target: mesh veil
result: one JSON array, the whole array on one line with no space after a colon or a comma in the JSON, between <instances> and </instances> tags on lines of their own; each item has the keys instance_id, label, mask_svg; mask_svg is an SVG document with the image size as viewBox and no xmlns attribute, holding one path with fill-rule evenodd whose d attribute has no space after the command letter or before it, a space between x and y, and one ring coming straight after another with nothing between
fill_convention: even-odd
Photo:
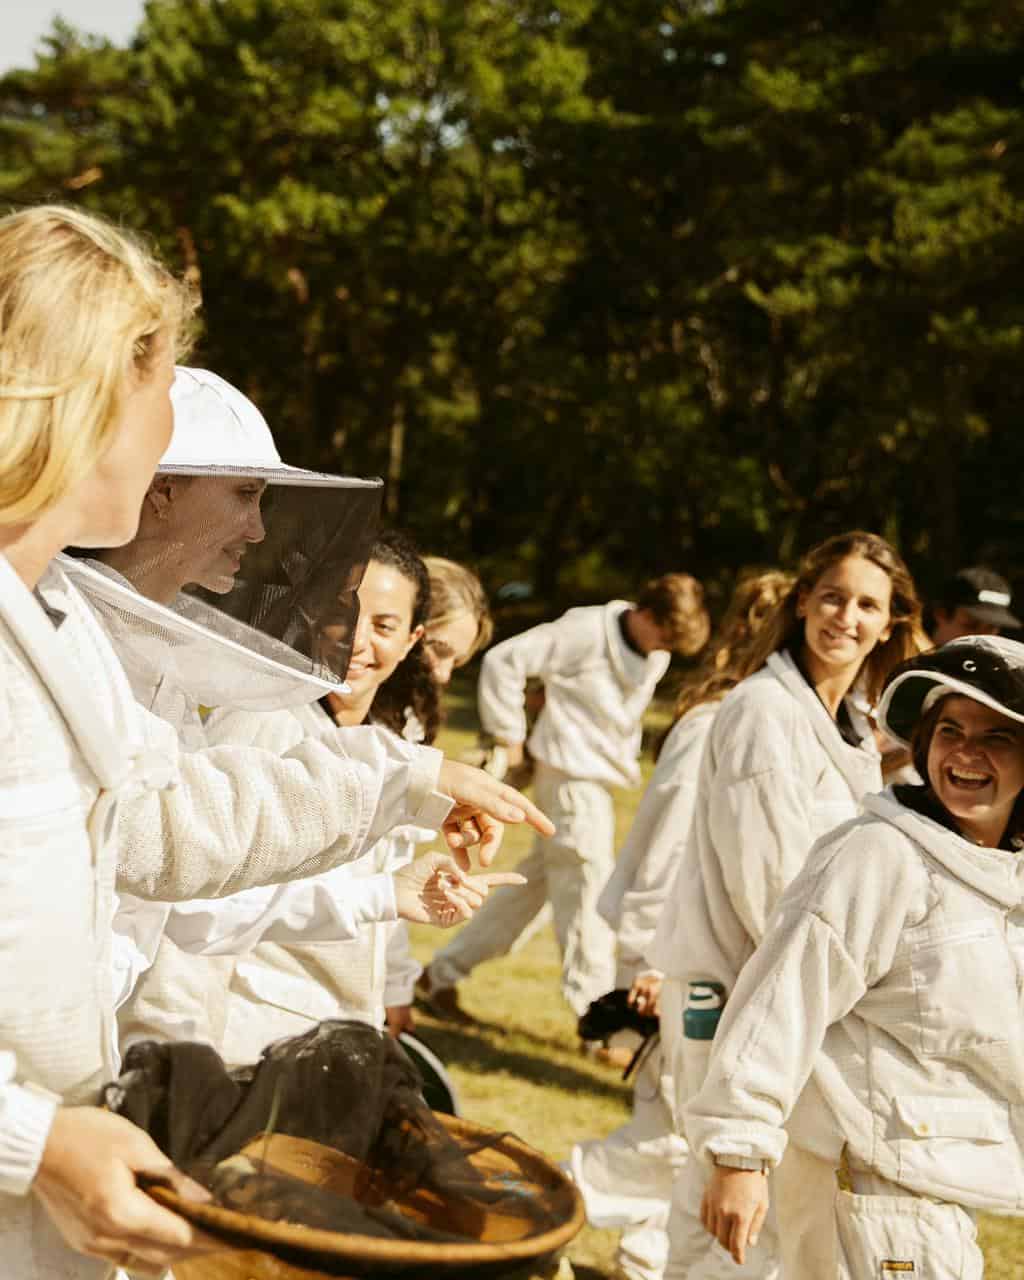
<instances>
[{"instance_id":1,"label":"mesh veil","mask_svg":"<svg viewBox=\"0 0 1024 1280\"><path fill-rule=\"evenodd\" d=\"M476 1238L480 1223L500 1216L508 1238L538 1234L560 1224L565 1213L543 1189L505 1174L497 1176L478 1157L504 1135L463 1136L442 1124L423 1100L415 1067L391 1038L362 1022L327 1020L303 1035L269 1045L258 1064L228 1071L213 1049L202 1044L141 1042L127 1052L123 1075L103 1092L105 1105L146 1129L172 1162L211 1190L218 1205L267 1220L354 1234L406 1240L463 1241ZM304 1139L347 1157L354 1172L348 1183L295 1176L278 1163L268 1131L278 1140ZM418 1213L416 1205L435 1205L435 1212Z\"/></svg>"},{"instance_id":2,"label":"mesh veil","mask_svg":"<svg viewBox=\"0 0 1024 1280\"><path fill-rule=\"evenodd\" d=\"M357 592L377 527L381 482L324 476L283 467L263 470L212 466L164 470L172 497L165 522L152 521L130 547L109 554L113 565L64 558L61 565L99 614L127 670L137 696L148 706L158 686L181 689L199 703L263 711L308 703L328 690L342 688L358 615ZM167 606L152 599L166 583L187 580Z\"/></svg>"}]
</instances>

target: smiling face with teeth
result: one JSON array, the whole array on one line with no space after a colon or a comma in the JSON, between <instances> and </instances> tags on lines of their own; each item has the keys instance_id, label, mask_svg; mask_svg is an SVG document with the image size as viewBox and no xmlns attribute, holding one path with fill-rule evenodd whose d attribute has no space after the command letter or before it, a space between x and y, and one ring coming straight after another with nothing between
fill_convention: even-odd
<instances>
[{"instance_id":1,"label":"smiling face with teeth","mask_svg":"<svg viewBox=\"0 0 1024 1280\"><path fill-rule=\"evenodd\" d=\"M927 755L927 778L937 798L956 821L965 838L990 848L999 846L1020 792L1024 789L1024 725L971 698L954 694L943 699L938 707Z\"/></svg>"}]
</instances>

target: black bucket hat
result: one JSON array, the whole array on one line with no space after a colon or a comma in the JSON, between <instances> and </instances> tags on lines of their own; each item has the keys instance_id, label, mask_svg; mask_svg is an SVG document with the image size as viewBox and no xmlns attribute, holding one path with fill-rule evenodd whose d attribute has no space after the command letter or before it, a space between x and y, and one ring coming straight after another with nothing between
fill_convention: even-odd
<instances>
[{"instance_id":1,"label":"black bucket hat","mask_svg":"<svg viewBox=\"0 0 1024 1280\"><path fill-rule=\"evenodd\" d=\"M896 668L887 681L877 712L878 726L889 736L909 746L917 724L929 704L929 693L940 690L968 697L1024 724L1024 644L999 636L966 636L950 642L940 648L907 660Z\"/></svg>"},{"instance_id":2,"label":"black bucket hat","mask_svg":"<svg viewBox=\"0 0 1024 1280\"><path fill-rule=\"evenodd\" d=\"M951 611L962 605L974 619L1002 628L1019 629L1024 625L1011 611L1012 595L1009 583L1000 575L984 567L974 567L958 571L946 584L936 600L936 604Z\"/></svg>"}]
</instances>

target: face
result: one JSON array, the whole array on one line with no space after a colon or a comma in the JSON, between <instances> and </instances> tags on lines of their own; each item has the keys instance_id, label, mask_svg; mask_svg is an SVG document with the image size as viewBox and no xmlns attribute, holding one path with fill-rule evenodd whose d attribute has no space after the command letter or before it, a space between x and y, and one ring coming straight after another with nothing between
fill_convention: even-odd
<instances>
[{"instance_id":1,"label":"face","mask_svg":"<svg viewBox=\"0 0 1024 1280\"><path fill-rule=\"evenodd\" d=\"M890 633L891 582L885 571L871 561L859 556L848 556L822 574L811 589L800 596L797 613L805 622L805 645L810 654L825 671L839 671L859 667L877 644L888 639Z\"/></svg>"},{"instance_id":2,"label":"face","mask_svg":"<svg viewBox=\"0 0 1024 1280\"><path fill-rule=\"evenodd\" d=\"M261 512L261 501L267 482L256 477L160 476L146 500L151 510L148 522L150 531L166 548L182 586L197 585L219 594L231 591L248 547L263 540L265 533Z\"/></svg>"},{"instance_id":3,"label":"face","mask_svg":"<svg viewBox=\"0 0 1024 1280\"><path fill-rule=\"evenodd\" d=\"M358 591L360 609L351 657L345 678L351 689L351 694L341 696L342 704L348 706L370 700L378 687L388 679L424 632L422 627L411 627L415 600L416 584L392 567L371 559L367 567Z\"/></svg>"},{"instance_id":4,"label":"face","mask_svg":"<svg viewBox=\"0 0 1024 1280\"><path fill-rule=\"evenodd\" d=\"M966 607L962 605L951 611L935 608L935 620L936 624L932 638L935 647L940 647L952 640L968 635L997 635L1001 632L998 626L975 618Z\"/></svg>"},{"instance_id":5,"label":"face","mask_svg":"<svg viewBox=\"0 0 1024 1280\"><path fill-rule=\"evenodd\" d=\"M173 425L172 410L169 394L174 375L173 357L168 343L159 341L148 377L134 384L127 395L109 447L83 483L77 503L76 526L68 540L82 547L120 546L133 539L137 531L143 498L160 458L169 446Z\"/></svg>"},{"instance_id":6,"label":"face","mask_svg":"<svg viewBox=\"0 0 1024 1280\"><path fill-rule=\"evenodd\" d=\"M472 656L479 632L476 618L468 611L456 615L439 626L427 625L424 642L424 650L434 678L438 684L447 685L450 681L454 670L463 666Z\"/></svg>"},{"instance_id":7,"label":"face","mask_svg":"<svg viewBox=\"0 0 1024 1280\"><path fill-rule=\"evenodd\" d=\"M970 698L953 695L943 701L930 744L927 759L928 779L935 794L958 823L967 838L992 847L999 843L1019 793L1024 786L1024 726Z\"/></svg>"}]
</instances>

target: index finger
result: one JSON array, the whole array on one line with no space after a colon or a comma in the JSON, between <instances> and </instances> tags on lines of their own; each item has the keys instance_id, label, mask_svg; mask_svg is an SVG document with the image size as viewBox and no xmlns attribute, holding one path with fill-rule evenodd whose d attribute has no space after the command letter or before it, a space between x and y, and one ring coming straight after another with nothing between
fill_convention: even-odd
<instances>
[{"instance_id":1,"label":"index finger","mask_svg":"<svg viewBox=\"0 0 1024 1280\"><path fill-rule=\"evenodd\" d=\"M508 885L522 885L528 883L527 878L516 872L494 872L482 874L472 877L473 881L482 882L488 889L499 886Z\"/></svg>"},{"instance_id":2,"label":"index finger","mask_svg":"<svg viewBox=\"0 0 1024 1280\"><path fill-rule=\"evenodd\" d=\"M555 831L554 825L547 816L530 800L520 792L503 784L503 799L511 806L521 811L523 817L517 818L506 818L505 821L524 821L542 835L548 837L552 836Z\"/></svg>"}]
</instances>

